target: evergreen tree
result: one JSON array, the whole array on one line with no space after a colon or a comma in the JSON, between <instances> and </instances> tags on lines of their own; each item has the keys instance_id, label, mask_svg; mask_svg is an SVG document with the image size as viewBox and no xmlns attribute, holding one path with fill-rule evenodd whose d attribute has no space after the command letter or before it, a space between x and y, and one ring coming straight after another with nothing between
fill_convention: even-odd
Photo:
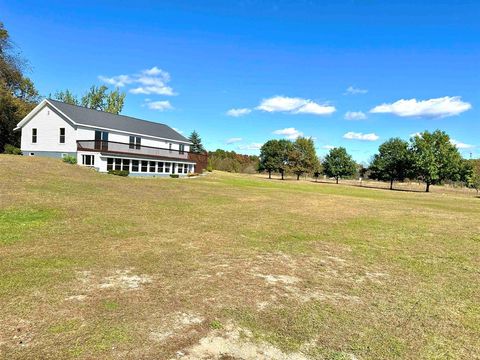
<instances>
[{"instance_id":1,"label":"evergreen tree","mask_svg":"<svg viewBox=\"0 0 480 360\"><path fill-rule=\"evenodd\" d=\"M205 149L201 141L201 139L198 133L195 130L190 134L189 139L192 143L192 144L190 147L190 151L194 153L200 154L201 153L205 153L206 150Z\"/></svg>"}]
</instances>

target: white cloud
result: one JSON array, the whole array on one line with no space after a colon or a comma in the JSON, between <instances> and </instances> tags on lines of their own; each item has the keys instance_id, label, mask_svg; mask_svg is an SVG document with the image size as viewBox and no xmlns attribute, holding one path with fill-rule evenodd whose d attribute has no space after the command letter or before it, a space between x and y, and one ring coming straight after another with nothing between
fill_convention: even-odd
<instances>
[{"instance_id":1,"label":"white cloud","mask_svg":"<svg viewBox=\"0 0 480 360\"><path fill-rule=\"evenodd\" d=\"M113 85L117 87L123 87L128 84L132 83L133 80L132 80L130 76L126 75L120 75L112 77L98 76L99 80L100 80L111 85Z\"/></svg>"},{"instance_id":2,"label":"white cloud","mask_svg":"<svg viewBox=\"0 0 480 360\"><path fill-rule=\"evenodd\" d=\"M171 78L169 73L155 66L150 69L143 70L139 73L130 75L121 75L110 77L102 76L104 75L99 76L99 79L104 82L119 87L123 87L127 85L136 85L135 87L130 89L129 92L133 94L152 94L172 96L176 94L171 87L167 85Z\"/></svg>"},{"instance_id":3,"label":"white cloud","mask_svg":"<svg viewBox=\"0 0 480 360\"><path fill-rule=\"evenodd\" d=\"M303 132L300 131L292 127L293 128L287 128L276 130L272 133L278 135L282 135L289 139L295 139L301 136L303 136Z\"/></svg>"},{"instance_id":4,"label":"white cloud","mask_svg":"<svg viewBox=\"0 0 480 360\"><path fill-rule=\"evenodd\" d=\"M335 146L331 145L324 145L320 148L327 150L330 150L336 148Z\"/></svg>"},{"instance_id":5,"label":"white cloud","mask_svg":"<svg viewBox=\"0 0 480 360\"><path fill-rule=\"evenodd\" d=\"M468 144L458 141L454 139L452 139L449 141L459 149L470 149L475 147L475 145Z\"/></svg>"},{"instance_id":6,"label":"white cloud","mask_svg":"<svg viewBox=\"0 0 480 360\"><path fill-rule=\"evenodd\" d=\"M459 96L454 96L452 97L446 96L444 97L418 101L415 99L402 99L390 104L384 104L377 106L370 110L371 113L390 113L402 117L436 117L440 118L458 115L463 112L472 108L471 104L467 102L463 102Z\"/></svg>"},{"instance_id":7,"label":"white cloud","mask_svg":"<svg viewBox=\"0 0 480 360\"><path fill-rule=\"evenodd\" d=\"M149 109L161 111L173 109L173 107L170 103L169 101L153 101L151 102L147 102L146 104Z\"/></svg>"},{"instance_id":8,"label":"white cloud","mask_svg":"<svg viewBox=\"0 0 480 360\"><path fill-rule=\"evenodd\" d=\"M237 148L240 150L259 150L262 146L264 144L260 143L250 143L252 144L239 145Z\"/></svg>"},{"instance_id":9,"label":"white cloud","mask_svg":"<svg viewBox=\"0 0 480 360\"><path fill-rule=\"evenodd\" d=\"M328 115L336 111L335 107L330 105L322 105L315 102L311 100L299 98L286 97L282 96L276 96L267 99L263 99L260 104L256 109L268 112L286 112L294 114L305 114L324 115Z\"/></svg>"},{"instance_id":10,"label":"white cloud","mask_svg":"<svg viewBox=\"0 0 480 360\"><path fill-rule=\"evenodd\" d=\"M412 133L409 135L412 139L413 138L417 136L421 136L423 134L420 132L414 132L416 133Z\"/></svg>"},{"instance_id":11,"label":"white cloud","mask_svg":"<svg viewBox=\"0 0 480 360\"><path fill-rule=\"evenodd\" d=\"M225 141L226 144L231 144L239 142L241 142L243 139L239 137L232 137L234 138L230 138Z\"/></svg>"},{"instance_id":12,"label":"white cloud","mask_svg":"<svg viewBox=\"0 0 480 360\"><path fill-rule=\"evenodd\" d=\"M356 88L353 86L349 86L346 90L345 95L349 94L353 95L360 94L364 94L368 92L368 90L366 89Z\"/></svg>"},{"instance_id":13,"label":"white cloud","mask_svg":"<svg viewBox=\"0 0 480 360\"><path fill-rule=\"evenodd\" d=\"M379 139L379 136L374 133L370 133L366 134L353 132L348 132L343 135L343 138L351 140L373 141L375 141Z\"/></svg>"},{"instance_id":14,"label":"white cloud","mask_svg":"<svg viewBox=\"0 0 480 360\"><path fill-rule=\"evenodd\" d=\"M250 113L251 113L251 109L245 108L234 108L229 110L225 113L229 116L238 117L246 115Z\"/></svg>"},{"instance_id":15,"label":"white cloud","mask_svg":"<svg viewBox=\"0 0 480 360\"><path fill-rule=\"evenodd\" d=\"M349 120L362 120L367 119L367 118L366 114L361 111L355 112L357 111L347 111L344 116L344 119Z\"/></svg>"}]
</instances>

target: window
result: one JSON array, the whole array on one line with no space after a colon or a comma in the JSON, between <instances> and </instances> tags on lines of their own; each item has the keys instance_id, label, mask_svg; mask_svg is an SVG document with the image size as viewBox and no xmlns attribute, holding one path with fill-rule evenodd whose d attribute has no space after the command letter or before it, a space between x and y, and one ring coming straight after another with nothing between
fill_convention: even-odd
<instances>
[{"instance_id":1,"label":"window","mask_svg":"<svg viewBox=\"0 0 480 360\"><path fill-rule=\"evenodd\" d=\"M108 137L109 133L108 132L96 130L95 133L95 149L108 150Z\"/></svg>"},{"instance_id":2,"label":"window","mask_svg":"<svg viewBox=\"0 0 480 360\"><path fill-rule=\"evenodd\" d=\"M177 164L177 170L179 174L182 174L183 172L183 165L181 164Z\"/></svg>"},{"instance_id":3,"label":"window","mask_svg":"<svg viewBox=\"0 0 480 360\"><path fill-rule=\"evenodd\" d=\"M139 170L139 160L132 160L132 172L138 172Z\"/></svg>"},{"instance_id":4,"label":"window","mask_svg":"<svg viewBox=\"0 0 480 360\"><path fill-rule=\"evenodd\" d=\"M188 170L188 165L186 164L184 164L184 172L186 175L189 171Z\"/></svg>"},{"instance_id":5,"label":"window","mask_svg":"<svg viewBox=\"0 0 480 360\"><path fill-rule=\"evenodd\" d=\"M29 156L34 156L35 154L36 153L30 152Z\"/></svg>"},{"instance_id":6,"label":"window","mask_svg":"<svg viewBox=\"0 0 480 360\"><path fill-rule=\"evenodd\" d=\"M148 161L142 161L141 164L141 171L143 172L147 172L148 170Z\"/></svg>"},{"instance_id":7,"label":"window","mask_svg":"<svg viewBox=\"0 0 480 360\"><path fill-rule=\"evenodd\" d=\"M59 129L60 131L59 138L59 142L63 144L64 142L65 144L65 128L61 128Z\"/></svg>"},{"instance_id":8,"label":"window","mask_svg":"<svg viewBox=\"0 0 480 360\"><path fill-rule=\"evenodd\" d=\"M69 155L66 153L62 153L61 156L63 158L67 157Z\"/></svg>"},{"instance_id":9,"label":"window","mask_svg":"<svg viewBox=\"0 0 480 360\"><path fill-rule=\"evenodd\" d=\"M139 150L141 147L141 139L140 137L130 136L129 139L129 148L131 149L135 149Z\"/></svg>"},{"instance_id":10,"label":"window","mask_svg":"<svg viewBox=\"0 0 480 360\"><path fill-rule=\"evenodd\" d=\"M114 160L113 158L107 158L107 171L109 171L113 170L113 166Z\"/></svg>"},{"instance_id":11,"label":"window","mask_svg":"<svg viewBox=\"0 0 480 360\"><path fill-rule=\"evenodd\" d=\"M164 163L162 162L158 162L158 172L161 173L163 172Z\"/></svg>"},{"instance_id":12,"label":"window","mask_svg":"<svg viewBox=\"0 0 480 360\"><path fill-rule=\"evenodd\" d=\"M122 170L126 171L130 171L130 160L128 159L123 159L122 166Z\"/></svg>"},{"instance_id":13,"label":"window","mask_svg":"<svg viewBox=\"0 0 480 360\"><path fill-rule=\"evenodd\" d=\"M171 163L166 162L165 165L164 172L166 173L170 173L170 167Z\"/></svg>"},{"instance_id":14,"label":"window","mask_svg":"<svg viewBox=\"0 0 480 360\"><path fill-rule=\"evenodd\" d=\"M172 152L172 143L170 143L169 146L169 152Z\"/></svg>"},{"instance_id":15,"label":"window","mask_svg":"<svg viewBox=\"0 0 480 360\"><path fill-rule=\"evenodd\" d=\"M154 161L150 161L149 164L149 172L155 172L156 162Z\"/></svg>"},{"instance_id":16,"label":"window","mask_svg":"<svg viewBox=\"0 0 480 360\"><path fill-rule=\"evenodd\" d=\"M121 159L115 159L115 170L121 170L121 161L122 163Z\"/></svg>"},{"instance_id":17,"label":"window","mask_svg":"<svg viewBox=\"0 0 480 360\"><path fill-rule=\"evenodd\" d=\"M89 166L94 166L94 155L82 155L82 165ZM107 166L108 168L108 164L107 162Z\"/></svg>"},{"instance_id":18,"label":"window","mask_svg":"<svg viewBox=\"0 0 480 360\"><path fill-rule=\"evenodd\" d=\"M184 154L184 144L180 144L179 147L179 154Z\"/></svg>"},{"instance_id":19,"label":"window","mask_svg":"<svg viewBox=\"0 0 480 360\"><path fill-rule=\"evenodd\" d=\"M37 130L36 128L32 128L32 143L37 143Z\"/></svg>"}]
</instances>

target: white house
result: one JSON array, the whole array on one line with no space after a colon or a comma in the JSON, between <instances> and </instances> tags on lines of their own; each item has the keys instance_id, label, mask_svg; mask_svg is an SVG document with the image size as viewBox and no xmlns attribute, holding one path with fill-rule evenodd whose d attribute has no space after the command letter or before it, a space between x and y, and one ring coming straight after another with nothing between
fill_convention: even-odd
<instances>
[{"instance_id":1,"label":"white house","mask_svg":"<svg viewBox=\"0 0 480 360\"><path fill-rule=\"evenodd\" d=\"M46 99L33 109L17 126L16 130L21 130L21 148L23 155L33 156L64 157L68 155L75 156L79 165L96 168L99 172L106 172L110 170L127 170L133 175L165 175L174 174L185 175L189 173L202 171L206 161L201 155L189 153L191 142L176 131L164 124L142 120L122 115L118 115L69 104L54 100Z\"/></svg>"}]
</instances>

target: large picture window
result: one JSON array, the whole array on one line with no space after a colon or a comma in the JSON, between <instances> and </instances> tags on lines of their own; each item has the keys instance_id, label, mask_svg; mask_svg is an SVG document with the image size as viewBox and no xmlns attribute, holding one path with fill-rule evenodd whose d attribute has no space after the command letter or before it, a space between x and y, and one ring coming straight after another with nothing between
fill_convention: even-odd
<instances>
[{"instance_id":1,"label":"large picture window","mask_svg":"<svg viewBox=\"0 0 480 360\"><path fill-rule=\"evenodd\" d=\"M32 128L32 143L37 143L37 130L36 128Z\"/></svg>"},{"instance_id":2,"label":"large picture window","mask_svg":"<svg viewBox=\"0 0 480 360\"><path fill-rule=\"evenodd\" d=\"M130 160L128 159L123 159L122 164L122 170L126 171L130 171Z\"/></svg>"},{"instance_id":3,"label":"large picture window","mask_svg":"<svg viewBox=\"0 0 480 360\"><path fill-rule=\"evenodd\" d=\"M165 164L164 171L166 173L170 173L170 169L171 163L166 162Z\"/></svg>"},{"instance_id":4,"label":"large picture window","mask_svg":"<svg viewBox=\"0 0 480 360\"><path fill-rule=\"evenodd\" d=\"M61 144L65 143L65 128L60 128L59 131L59 141Z\"/></svg>"},{"instance_id":5,"label":"large picture window","mask_svg":"<svg viewBox=\"0 0 480 360\"><path fill-rule=\"evenodd\" d=\"M142 161L141 164L141 171L143 172L147 172L148 170L148 161Z\"/></svg>"},{"instance_id":6,"label":"large picture window","mask_svg":"<svg viewBox=\"0 0 480 360\"><path fill-rule=\"evenodd\" d=\"M184 173L183 172L183 165L181 164L177 164L177 172L180 174Z\"/></svg>"},{"instance_id":7,"label":"large picture window","mask_svg":"<svg viewBox=\"0 0 480 360\"><path fill-rule=\"evenodd\" d=\"M112 158L107 158L107 171L109 171L113 170L114 159Z\"/></svg>"}]
</instances>

